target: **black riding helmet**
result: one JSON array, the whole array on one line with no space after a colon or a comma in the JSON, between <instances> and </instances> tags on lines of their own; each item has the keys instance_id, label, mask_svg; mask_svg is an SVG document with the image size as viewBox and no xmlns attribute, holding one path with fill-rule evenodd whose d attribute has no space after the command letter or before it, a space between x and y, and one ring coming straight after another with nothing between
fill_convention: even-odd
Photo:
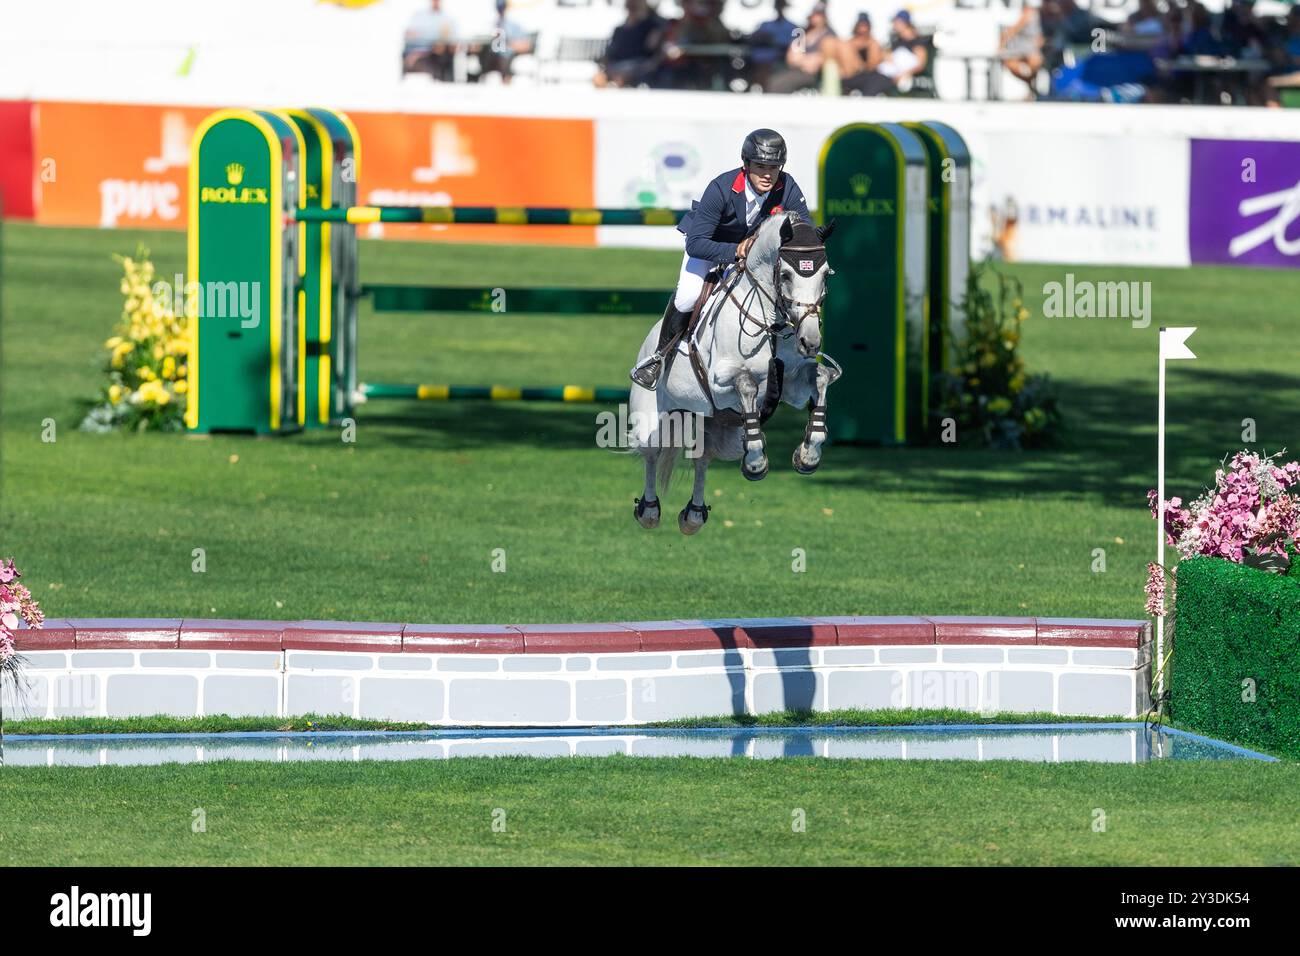
<instances>
[{"instance_id":1,"label":"black riding helmet","mask_svg":"<svg viewBox=\"0 0 1300 956\"><path fill-rule=\"evenodd\" d=\"M781 135L772 129L762 128L753 131L746 137L742 145L741 156L746 163L753 162L765 165L785 166L787 158L787 150L785 142Z\"/></svg>"}]
</instances>

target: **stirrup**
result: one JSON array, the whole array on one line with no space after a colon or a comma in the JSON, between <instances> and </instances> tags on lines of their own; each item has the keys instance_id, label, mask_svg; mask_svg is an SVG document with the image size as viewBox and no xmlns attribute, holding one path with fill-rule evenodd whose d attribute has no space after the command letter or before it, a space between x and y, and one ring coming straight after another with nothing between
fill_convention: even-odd
<instances>
[{"instance_id":1,"label":"stirrup","mask_svg":"<svg viewBox=\"0 0 1300 956\"><path fill-rule=\"evenodd\" d=\"M665 356L657 352L649 356L631 370L630 377L633 382L649 390L656 388L663 369Z\"/></svg>"}]
</instances>

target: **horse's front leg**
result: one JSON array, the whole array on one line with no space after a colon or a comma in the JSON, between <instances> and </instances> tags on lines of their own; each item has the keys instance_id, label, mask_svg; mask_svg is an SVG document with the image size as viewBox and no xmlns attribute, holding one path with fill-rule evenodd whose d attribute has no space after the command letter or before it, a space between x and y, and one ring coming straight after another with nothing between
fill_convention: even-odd
<instances>
[{"instance_id":1,"label":"horse's front leg","mask_svg":"<svg viewBox=\"0 0 1300 956\"><path fill-rule=\"evenodd\" d=\"M792 458L793 468L800 474L805 475L812 474L820 466L822 445L828 434L826 422L826 395L829 386L839 375L825 364L818 364L815 371L812 401L803 441L794 451Z\"/></svg>"},{"instance_id":2,"label":"horse's front leg","mask_svg":"<svg viewBox=\"0 0 1300 956\"><path fill-rule=\"evenodd\" d=\"M742 439L744 450L741 463L742 474L749 480L760 480L767 474L769 465L765 448L765 437L760 427L760 408L758 384L754 375L749 370L742 370L736 375L734 386L740 399L743 430Z\"/></svg>"},{"instance_id":3,"label":"horse's front leg","mask_svg":"<svg viewBox=\"0 0 1300 956\"><path fill-rule=\"evenodd\" d=\"M702 454L694 460L695 476L691 499L679 514L679 528L683 534L694 535L707 520L710 507L704 503L704 487L709 460L707 456Z\"/></svg>"},{"instance_id":4,"label":"horse's front leg","mask_svg":"<svg viewBox=\"0 0 1300 956\"><path fill-rule=\"evenodd\" d=\"M656 466L660 449L656 447L646 447L642 451L645 461L645 486L643 496L635 499L634 517L643 528L652 529L658 526L660 521L660 502L656 495Z\"/></svg>"}]
</instances>

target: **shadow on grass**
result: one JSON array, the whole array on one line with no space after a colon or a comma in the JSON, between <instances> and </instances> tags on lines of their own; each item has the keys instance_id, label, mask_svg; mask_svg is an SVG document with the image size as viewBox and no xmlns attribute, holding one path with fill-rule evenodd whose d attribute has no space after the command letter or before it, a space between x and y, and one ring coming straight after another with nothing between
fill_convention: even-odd
<instances>
[{"instance_id":1,"label":"shadow on grass","mask_svg":"<svg viewBox=\"0 0 1300 956\"><path fill-rule=\"evenodd\" d=\"M1057 384L1067 423L1062 442L1053 449L1019 452L937 446L906 448L836 446L828 449L824 466L809 484L871 488L968 501L1024 496L1086 497L1112 504L1141 505L1155 479L1156 382L1129 380L1098 386L1079 380L1061 380ZM1252 447L1272 452L1290 444L1292 452L1300 452L1300 375L1200 370L1184 375L1171 387L1167 410L1170 493L1195 494L1212 479L1213 469L1221 457L1243 447L1243 418L1255 420L1257 441ZM596 447L597 413L611 411L607 406L482 402L423 402L388 400L364 405L357 416L362 426L376 426L368 440L403 448L443 451L535 443L539 448L602 451ZM782 469L802 436L804 414L785 406L765 428L775 469ZM832 391L829 414L836 414Z\"/></svg>"}]
</instances>

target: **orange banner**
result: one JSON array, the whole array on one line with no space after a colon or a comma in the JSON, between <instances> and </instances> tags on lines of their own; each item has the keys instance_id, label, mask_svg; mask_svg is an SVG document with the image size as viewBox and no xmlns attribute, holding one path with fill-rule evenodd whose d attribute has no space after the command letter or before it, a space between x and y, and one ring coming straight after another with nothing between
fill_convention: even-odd
<instances>
[{"instance_id":1,"label":"orange banner","mask_svg":"<svg viewBox=\"0 0 1300 956\"><path fill-rule=\"evenodd\" d=\"M501 117L408 115L351 113L361 139L360 202L370 205L430 205L591 207L594 203L594 125L592 121ZM378 224L363 228L361 235L450 239L454 241L594 245L595 228L562 226L412 225Z\"/></svg>"},{"instance_id":2,"label":"orange banner","mask_svg":"<svg viewBox=\"0 0 1300 956\"><path fill-rule=\"evenodd\" d=\"M350 113L361 138L360 200L367 205L586 206L594 205L594 126L592 121L496 117ZM38 186L36 221L56 225L185 228L190 140L197 125L212 108L43 102L36 105L35 163ZM381 225L363 227L362 235L482 242L594 245L594 227Z\"/></svg>"},{"instance_id":3,"label":"orange banner","mask_svg":"<svg viewBox=\"0 0 1300 956\"><path fill-rule=\"evenodd\" d=\"M213 110L203 107L172 107L43 102L36 105L35 159L37 183L36 220L42 224L117 227L185 227L186 183L191 136L198 123Z\"/></svg>"}]
</instances>

